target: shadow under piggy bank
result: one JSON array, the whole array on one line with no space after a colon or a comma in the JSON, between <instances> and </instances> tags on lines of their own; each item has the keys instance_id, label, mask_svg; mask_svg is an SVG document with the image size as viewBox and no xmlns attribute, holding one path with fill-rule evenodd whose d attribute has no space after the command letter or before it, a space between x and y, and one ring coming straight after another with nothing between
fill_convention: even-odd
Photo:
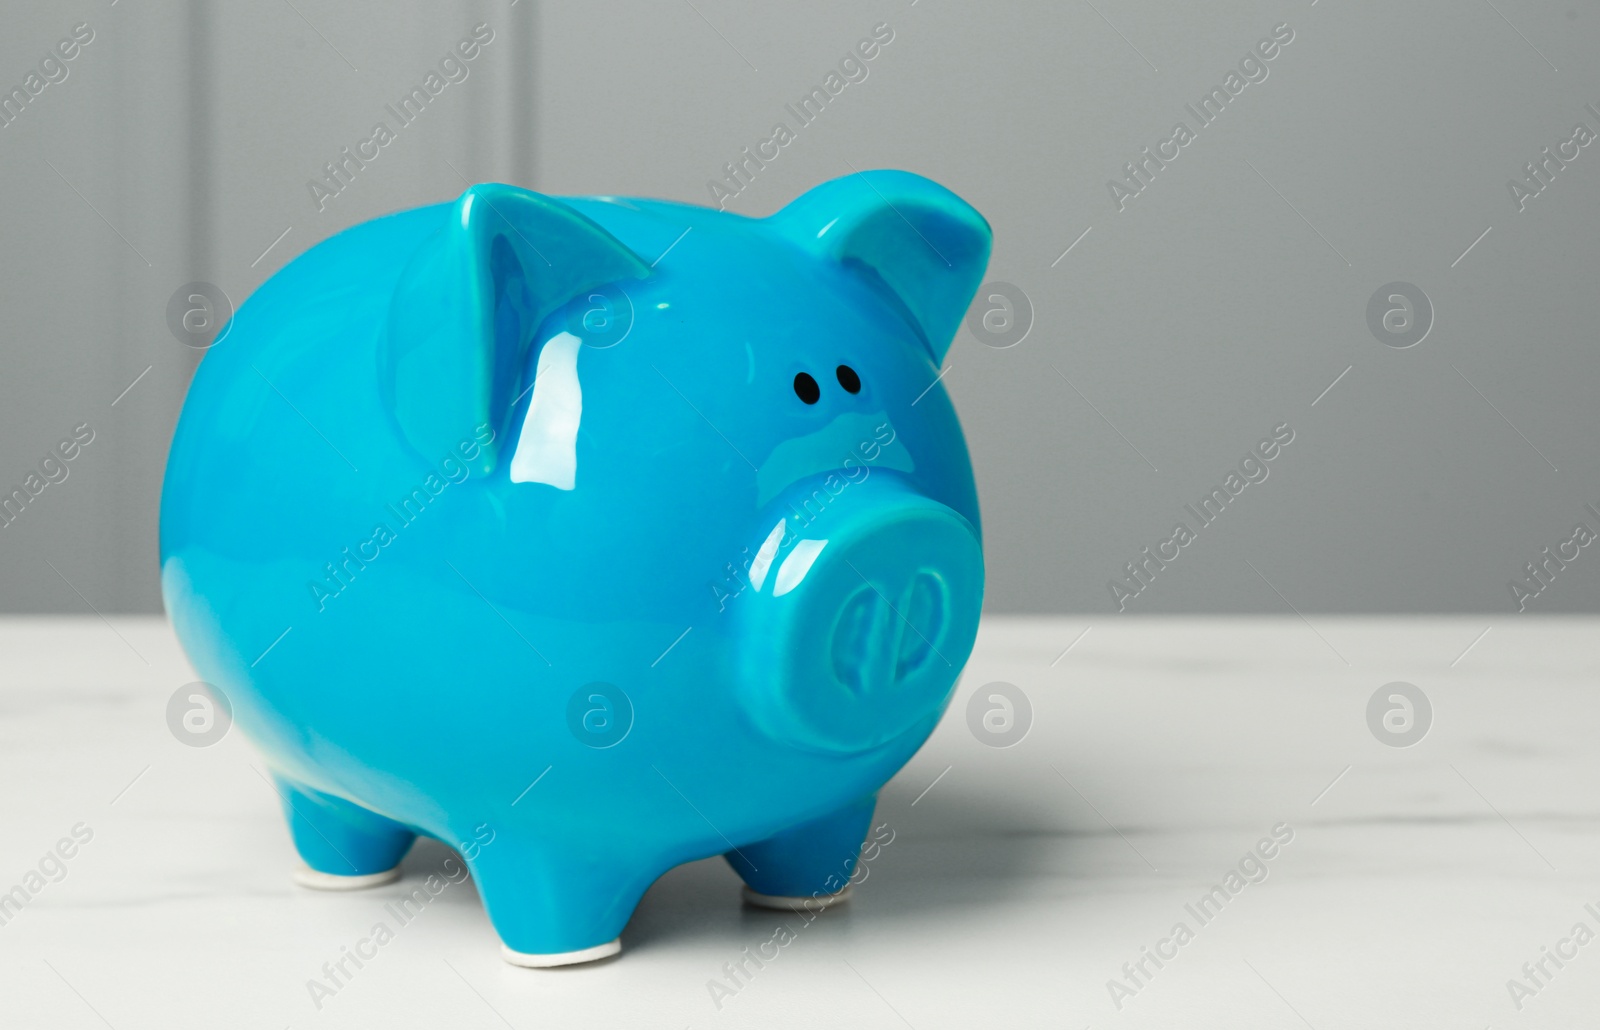
<instances>
[{"instance_id":1,"label":"shadow under piggy bank","mask_svg":"<svg viewBox=\"0 0 1600 1030\"><path fill-rule=\"evenodd\" d=\"M854 873L841 872L853 885L850 903L821 910L785 912L740 903L739 877L720 857L682 865L663 875L646 894L623 935L626 946L636 954L659 945L681 947L687 944L711 947L737 960L743 947L767 955L805 940L813 946L868 927L886 932L913 922L925 926L927 913L937 911L954 922L983 918L979 913L1026 892L1042 866L1072 869L1071 854L1085 845L1073 830L1038 827L1038 815L989 795L950 792L925 798L912 810L911 794L890 788L880 802Z\"/></svg>"},{"instance_id":2,"label":"shadow under piggy bank","mask_svg":"<svg viewBox=\"0 0 1600 1030\"><path fill-rule=\"evenodd\" d=\"M660 946L703 946L737 956L743 947L755 952L765 941L784 948L806 938L817 944L871 923L886 931L936 909L958 921L1023 893L1042 865L1073 869L1072 853L1090 846L1077 829L1036 827L1038 812L1011 806L991 796L954 792L926 798L914 808L891 787L873 820L866 849L851 878L852 902L815 913L774 911L741 903L739 875L719 856L681 865L665 873L647 892L623 933L625 950L634 954ZM401 864L402 879L388 889L407 895L426 888L430 876L442 887L430 904L481 908L481 900L457 851L438 841L421 837ZM484 916L484 933L492 933Z\"/></svg>"}]
</instances>

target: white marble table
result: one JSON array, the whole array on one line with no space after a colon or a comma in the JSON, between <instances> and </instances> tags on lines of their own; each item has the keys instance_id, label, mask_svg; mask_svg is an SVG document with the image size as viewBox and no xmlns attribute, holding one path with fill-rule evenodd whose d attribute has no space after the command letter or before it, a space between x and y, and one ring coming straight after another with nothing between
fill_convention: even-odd
<instances>
[{"instance_id":1,"label":"white marble table","mask_svg":"<svg viewBox=\"0 0 1600 1030\"><path fill-rule=\"evenodd\" d=\"M894 829L850 903L811 922L739 906L736 877L719 859L674 870L651 890L623 936L622 958L585 967L535 972L505 965L470 881L448 889L403 927L384 908L449 856L437 845L414 850L401 885L335 896L291 885L293 855L258 754L236 731L207 749L182 745L165 725L167 697L193 677L163 621L135 618L0 620L0 892L24 881L61 837L87 836L0 928L0 1027L288 1027L990 1027L1571 1027L1595 1024L1600 1007L1600 944L1571 940L1574 923L1600 933L1600 620L1523 618L1360 619L990 619L940 731L883 794L877 818ZM1031 701L1034 722L1022 742L1002 750L982 743L966 721L967 699L990 681L1015 683ZM1367 699L1391 680L1415 683L1431 701L1435 721L1419 744L1392 748L1368 728ZM397 926L396 936L317 1009L306 986L381 919ZM708 984L788 921L795 939L717 1005ZM1294 837L1233 885L1223 880L1273 827ZM1517 1009L1507 983L1557 947L1574 957L1545 962ZM1215 883L1225 899L1203 923L1191 910ZM1140 985L1111 995L1126 962ZM1170 934L1180 921L1193 933L1180 947ZM1170 955L1159 969L1142 948Z\"/></svg>"}]
</instances>

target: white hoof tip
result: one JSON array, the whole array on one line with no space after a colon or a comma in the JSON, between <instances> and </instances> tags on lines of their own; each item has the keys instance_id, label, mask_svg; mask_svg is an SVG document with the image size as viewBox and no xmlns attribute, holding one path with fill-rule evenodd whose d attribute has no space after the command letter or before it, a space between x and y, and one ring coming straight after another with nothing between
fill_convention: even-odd
<instances>
[{"instance_id":1,"label":"white hoof tip","mask_svg":"<svg viewBox=\"0 0 1600 1030\"><path fill-rule=\"evenodd\" d=\"M502 944L502 956L507 963L524 968L550 968L591 962L617 955L621 952L620 938L597 946L567 952L553 953L522 953Z\"/></svg>"},{"instance_id":2,"label":"white hoof tip","mask_svg":"<svg viewBox=\"0 0 1600 1030\"><path fill-rule=\"evenodd\" d=\"M828 908L848 900L852 893L852 886L848 883L842 890L830 895L798 896L780 896L764 894L753 890L746 886L742 888L742 897L745 903L758 907L775 910L800 912L817 911Z\"/></svg>"},{"instance_id":3,"label":"white hoof tip","mask_svg":"<svg viewBox=\"0 0 1600 1030\"><path fill-rule=\"evenodd\" d=\"M395 882L401 878L401 869L397 867L376 873L357 875L342 875L326 873L306 867L299 868L293 874L293 881L298 885L315 890L330 891L352 891L381 886Z\"/></svg>"}]
</instances>

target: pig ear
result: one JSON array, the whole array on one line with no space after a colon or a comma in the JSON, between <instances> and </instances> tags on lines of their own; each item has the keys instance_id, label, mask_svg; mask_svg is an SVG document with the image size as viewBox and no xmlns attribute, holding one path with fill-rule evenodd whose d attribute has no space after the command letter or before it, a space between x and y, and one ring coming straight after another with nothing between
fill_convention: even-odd
<instances>
[{"instance_id":1,"label":"pig ear","mask_svg":"<svg viewBox=\"0 0 1600 1030\"><path fill-rule=\"evenodd\" d=\"M941 363L980 284L988 261L993 234L984 218L961 198L933 181L905 171L880 170L853 174L815 187L770 218L772 224L802 246L825 259L835 261L861 274L906 316L925 341L936 363Z\"/></svg>"},{"instance_id":2,"label":"pig ear","mask_svg":"<svg viewBox=\"0 0 1600 1030\"><path fill-rule=\"evenodd\" d=\"M380 348L380 378L386 399L406 439L430 462L455 454L460 444L472 441L482 425L500 434L507 409L515 398L531 338L545 318L568 300L605 283L648 275L648 265L615 238L576 210L542 195L504 184L473 185L450 207L445 225L422 243L399 277ZM498 439L470 463L476 471L491 471L500 448Z\"/></svg>"}]
</instances>

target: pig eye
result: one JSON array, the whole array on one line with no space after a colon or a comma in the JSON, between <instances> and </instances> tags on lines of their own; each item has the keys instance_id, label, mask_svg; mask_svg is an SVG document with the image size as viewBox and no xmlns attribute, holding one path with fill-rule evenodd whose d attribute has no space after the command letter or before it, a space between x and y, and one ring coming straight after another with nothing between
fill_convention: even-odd
<instances>
[{"instance_id":1,"label":"pig eye","mask_svg":"<svg viewBox=\"0 0 1600 1030\"><path fill-rule=\"evenodd\" d=\"M807 373L801 372L794 377L793 386L796 395L807 405L815 404L820 398L821 393L819 385L813 377Z\"/></svg>"},{"instance_id":2,"label":"pig eye","mask_svg":"<svg viewBox=\"0 0 1600 1030\"><path fill-rule=\"evenodd\" d=\"M861 388L861 382L857 373L849 365L839 365L836 370L836 374L839 384L850 394L858 394Z\"/></svg>"}]
</instances>

